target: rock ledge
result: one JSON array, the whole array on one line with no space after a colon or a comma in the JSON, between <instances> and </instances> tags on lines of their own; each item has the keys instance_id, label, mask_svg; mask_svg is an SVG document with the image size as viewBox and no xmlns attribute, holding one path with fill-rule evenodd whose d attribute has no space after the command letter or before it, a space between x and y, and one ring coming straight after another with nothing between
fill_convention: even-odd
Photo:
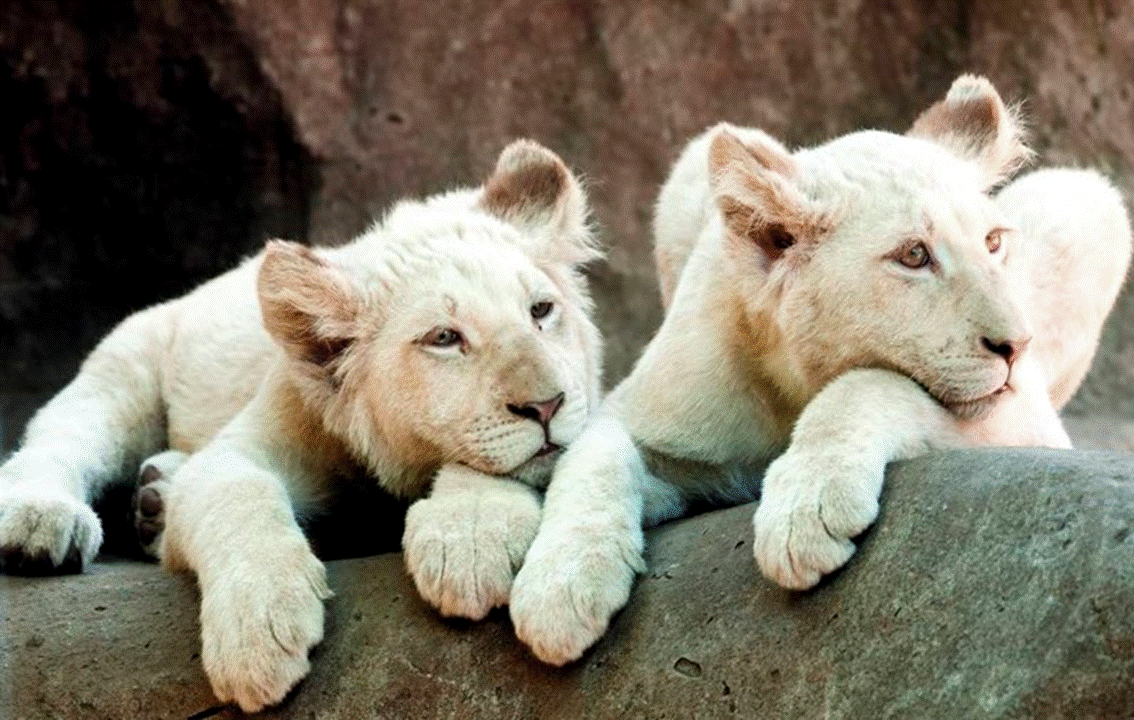
<instances>
[{"instance_id":1,"label":"rock ledge","mask_svg":"<svg viewBox=\"0 0 1134 720\"><path fill-rule=\"evenodd\" d=\"M505 612L479 624L445 623L418 599L397 554L329 563L332 588L327 639L315 652L313 673L272 717L337 718L648 718L729 717L776 718L1129 718L1134 712L1134 457L1100 452L976 450L934 455L892 466L880 521L863 539L860 552L846 569L810 594L782 591L757 576L751 557L751 507L727 509L673 523L650 533L649 569L605 639L581 661L565 670L543 667L515 641ZM12 718L95 717L197 718L238 716L236 710L216 706L199 665L196 591L188 578L169 576L150 564L103 564L81 577L36 579L0 578L4 628L0 635L0 703Z\"/></svg>"}]
</instances>

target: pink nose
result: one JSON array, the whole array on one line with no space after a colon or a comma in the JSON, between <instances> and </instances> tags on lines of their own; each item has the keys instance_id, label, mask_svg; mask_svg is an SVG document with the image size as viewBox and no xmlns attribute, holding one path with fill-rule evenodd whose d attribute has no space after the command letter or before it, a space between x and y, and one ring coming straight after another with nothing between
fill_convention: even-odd
<instances>
[{"instance_id":1,"label":"pink nose","mask_svg":"<svg viewBox=\"0 0 1134 720\"><path fill-rule=\"evenodd\" d=\"M1030 341L1030 337L1012 340L1000 339L991 339L987 337L982 337L981 342L984 348L990 352L1003 358L1009 365L1013 364L1026 347Z\"/></svg>"},{"instance_id":2,"label":"pink nose","mask_svg":"<svg viewBox=\"0 0 1134 720\"><path fill-rule=\"evenodd\" d=\"M561 406L564 400L564 393L560 392L552 398L542 401L534 401L521 404L507 404L506 408L515 415L533 420L546 427Z\"/></svg>"}]
</instances>

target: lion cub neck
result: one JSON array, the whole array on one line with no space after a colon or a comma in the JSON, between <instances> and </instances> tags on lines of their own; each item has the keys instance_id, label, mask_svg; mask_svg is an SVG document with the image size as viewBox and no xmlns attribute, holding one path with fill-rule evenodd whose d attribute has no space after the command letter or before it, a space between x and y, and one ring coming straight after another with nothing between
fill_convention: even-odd
<instances>
[{"instance_id":1,"label":"lion cub neck","mask_svg":"<svg viewBox=\"0 0 1134 720\"><path fill-rule=\"evenodd\" d=\"M812 386L784 343L781 334L768 314L750 312L733 281L714 257L721 249L717 245L691 257L690 265L704 265L705 277L696 268L690 275L703 277L704 281L678 287L680 303L676 303L630 375L613 391L610 402L633 411L620 413L633 437L644 447L668 457L718 465L757 464L785 447L795 417L819 388Z\"/></svg>"}]
</instances>

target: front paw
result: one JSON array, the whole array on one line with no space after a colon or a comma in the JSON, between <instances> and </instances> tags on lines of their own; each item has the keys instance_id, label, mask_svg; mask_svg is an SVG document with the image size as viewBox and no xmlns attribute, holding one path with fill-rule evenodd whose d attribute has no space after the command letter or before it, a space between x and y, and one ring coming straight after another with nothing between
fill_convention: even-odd
<instances>
[{"instance_id":1,"label":"front paw","mask_svg":"<svg viewBox=\"0 0 1134 720\"><path fill-rule=\"evenodd\" d=\"M101 524L93 510L64 491L18 485L0 489L0 569L7 574L41 574L79 572L92 561L102 542Z\"/></svg>"},{"instance_id":2,"label":"front paw","mask_svg":"<svg viewBox=\"0 0 1134 720\"><path fill-rule=\"evenodd\" d=\"M565 528L544 528L536 538L516 578L510 600L510 612L517 636L543 662L559 666L577 659L604 634L613 615L626 604L635 574L645 569L641 554L643 543L640 529L636 528L628 532L617 527L576 526Z\"/></svg>"},{"instance_id":3,"label":"front paw","mask_svg":"<svg viewBox=\"0 0 1134 720\"><path fill-rule=\"evenodd\" d=\"M403 544L407 568L421 596L444 615L480 620L492 609L507 604L514 576L538 529L541 509L537 498L528 488L519 486L513 490L498 492L473 492L421 499L414 503L407 513Z\"/></svg>"},{"instance_id":4,"label":"front paw","mask_svg":"<svg viewBox=\"0 0 1134 720\"><path fill-rule=\"evenodd\" d=\"M878 498L884 467L840 459L818 458L790 450L769 466L765 477L762 495L754 519L755 540L754 547L755 559L764 575L785 588L808 589L817 584L821 577L845 564L856 549L851 539L865 530L878 515Z\"/></svg>"},{"instance_id":5,"label":"front paw","mask_svg":"<svg viewBox=\"0 0 1134 720\"><path fill-rule=\"evenodd\" d=\"M324 615L323 600L330 597L322 564L305 547L289 556L278 556L273 562L271 553L257 554L250 551L246 559L209 576L221 579L202 588L201 626L202 630L202 662L215 694L223 702L235 702L246 712L254 712L281 701L290 689L309 672L308 652L323 637Z\"/></svg>"}]
</instances>

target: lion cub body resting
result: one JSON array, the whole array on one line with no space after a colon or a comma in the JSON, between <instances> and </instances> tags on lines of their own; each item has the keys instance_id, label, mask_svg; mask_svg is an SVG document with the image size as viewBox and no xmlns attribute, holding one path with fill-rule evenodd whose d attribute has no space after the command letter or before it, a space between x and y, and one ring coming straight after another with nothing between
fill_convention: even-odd
<instances>
[{"instance_id":1,"label":"lion cub body resting","mask_svg":"<svg viewBox=\"0 0 1134 720\"><path fill-rule=\"evenodd\" d=\"M432 495L410 507L405 538L407 564L424 596L446 613L478 617L507 600L512 576L538 526L539 501L532 487L545 485L560 449L578 435L599 394L600 343L579 265L595 257L581 188L557 156L533 142L509 145L484 187L397 205L382 222L342 248L313 250L289 243L270 243L265 252L186 296L129 317L90 355L76 379L32 418L23 446L0 469L0 543L6 572L79 568L93 559L102 531L88 504L104 485L168 446L145 466L166 472L161 556L167 567L192 569L201 583L202 660L217 696L251 711L278 701L308 671L308 651L323 633L324 573L294 519L334 493L334 483L374 477L397 495L419 496L436 473Z\"/></svg>"},{"instance_id":2,"label":"lion cub body resting","mask_svg":"<svg viewBox=\"0 0 1134 720\"><path fill-rule=\"evenodd\" d=\"M679 515L692 497L743 502L761 496L754 520L756 561L764 574L787 588L807 588L850 559L854 538L876 518L885 464L936 448L973 444L1071 446L1057 414L1082 380L1095 350L1100 329L1122 283L1131 250L1130 226L1119 194L1095 172L1040 170L1009 184L993 198L986 194L1029 157L1015 118L986 80L965 75L903 135L862 131L793 154L761 131L721 126L690 143L660 193L656 221L657 258L668 315L631 374L614 390L597 419L564 454L548 489L540 529L514 582L510 605L517 634L544 661L558 665L575 659L603 633L612 614L626 602L635 571L642 570L643 527Z\"/></svg>"}]
</instances>

